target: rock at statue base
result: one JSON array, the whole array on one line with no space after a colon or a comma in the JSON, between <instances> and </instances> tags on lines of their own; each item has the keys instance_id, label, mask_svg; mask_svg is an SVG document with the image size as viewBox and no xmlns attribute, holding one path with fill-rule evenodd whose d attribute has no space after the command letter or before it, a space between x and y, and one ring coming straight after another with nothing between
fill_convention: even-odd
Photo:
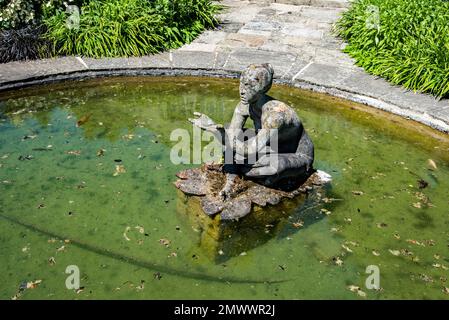
<instances>
[{"instance_id":1,"label":"rock at statue base","mask_svg":"<svg viewBox=\"0 0 449 320\"><path fill-rule=\"evenodd\" d=\"M314 186L321 186L330 181L330 176L321 171L314 172L302 185L291 191L284 191L270 188L262 185L250 180L245 180L237 177L231 192L231 196L224 200L219 195L226 181L226 176L222 169L222 165L209 165L205 164L199 168L187 169L182 171L177 174L178 179L174 185L186 195L198 197L203 211L207 215L212 217L219 215L221 220L238 220L249 215L253 211L254 205L260 208L277 205L286 199L292 199L313 189Z\"/></svg>"},{"instance_id":2,"label":"rock at statue base","mask_svg":"<svg viewBox=\"0 0 449 320\"><path fill-rule=\"evenodd\" d=\"M254 248L261 245L276 236L292 223L288 217L297 216L299 211L306 205L306 199L309 207L319 202L314 195L320 195L320 187L330 181L330 176L320 170L316 172L299 188L291 192L285 192L268 188L250 181L242 180L237 181L238 188L231 199L223 202L217 196L225 181L225 176L218 165L210 166L206 165L200 168L184 170L178 173L179 180L175 183L178 189L177 212L182 223L189 229L193 230L192 235L201 251L211 260L221 263L232 257L244 254Z\"/></svg>"}]
</instances>

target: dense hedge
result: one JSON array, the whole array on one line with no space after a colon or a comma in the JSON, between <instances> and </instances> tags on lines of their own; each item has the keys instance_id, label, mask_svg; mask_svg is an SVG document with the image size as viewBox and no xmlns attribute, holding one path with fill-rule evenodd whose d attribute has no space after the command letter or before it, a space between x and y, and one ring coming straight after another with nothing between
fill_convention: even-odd
<instances>
[{"instance_id":1,"label":"dense hedge","mask_svg":"<svg viewBox=\"0 0 449 320\"><path fill-rule=\"evenodd\" d=\"M357 64L361 66L369 73L383 77L394 83L416 91L427 92L440 97L448 96L449 92L449 2L444 0L355 0L336 25L338 34L349 42L344 51L354 58Z\"/></svg>"},{"instance_id":2,"label":"dense hedge","mask_svg":"<svg viewBox=\"0 0 449 320\"><path fill-rule=\"evenodd\" d=\"M138 56L178 47L185 43L189 43L200 33L205 29L214 27L218 22L214 16L221 8L208 0L112 0L102 1L92 0L82 8L80 19L79 28L66 28L67 13L61 11L43 21L48 29L48 38L53 44L56 54L72 55L71 54L95 57Z\"/></svg>"},{"instance_id":3,"label":"dense hedge","mask_svg":"<svg viewBox=\"0 0 449 320\"><path fill-rule=\"evenodd\" d=\"M394 83L416 91L427 92L439 97L449 96L449 2L444 0L356 0L337 23L337 33L350 43L344 50L352 57L369 73L383 77ZM379 19L379 24L375 23L377 12Z\"/></svg>"},{"instance_id":4,"label":"dense hedge","mask_svg":"<svg viewBox=\"0 0 449 320\"><path fill-rule=\"evenodd\" d=\"M218 22L214 15L221 10L221 6L209 0L49 0L45 1L35 0L0 0L0 63L15 60L43 58L52 55L77 55L97 57L140 56L178 47L191 41L204 30L216 26ZM81 13L77 19L66 11L66 4L79 6Z\"/></svg>"}]
</instances>

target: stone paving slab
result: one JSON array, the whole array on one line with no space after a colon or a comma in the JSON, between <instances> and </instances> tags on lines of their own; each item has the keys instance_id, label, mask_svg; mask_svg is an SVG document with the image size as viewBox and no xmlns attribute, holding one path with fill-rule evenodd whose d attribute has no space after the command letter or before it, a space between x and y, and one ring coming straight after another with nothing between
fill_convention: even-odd
<instances>
[{"instance_id":1,"label":"stone paving slab","mask_svg":"<svg viewBox=\"0 0 449 320\"><path fill-rule=\"evenodd\" d=\"M44 76L77 71L88 69L76 57L63 57L61 58L45 59L41 60L22 62L12 62L4 64L0 64L0 84L7 82L24 80L30 78L35 78Z\"/></svg>"},{"instance_id":2,"label":"stone paving slab","mask_svg":"<svg viewBox=\"0 0 449 320\"><path fill-rule=\"evenodd\" d=\"M360 68L354 65L354 61L340 50L346 45L332 34L332 25L349 4L347 0L224 0L221 2L228 8L219 16L223 23L215 30L206 31L193 42L173 51L144 57L95 59L76 57L65 57L35 61L0 64L0 91L17 88L25 85L74 78L113 75L178 75L237 76L241 70L251 63L271 63L275 70L275 81L293 86L322 92L385 110L423 123L445 132L449 132L449 100L437 100L429 95L410 92L400 87L391 85L384 80L367 74Z\"/></svg>"}]
</instances>

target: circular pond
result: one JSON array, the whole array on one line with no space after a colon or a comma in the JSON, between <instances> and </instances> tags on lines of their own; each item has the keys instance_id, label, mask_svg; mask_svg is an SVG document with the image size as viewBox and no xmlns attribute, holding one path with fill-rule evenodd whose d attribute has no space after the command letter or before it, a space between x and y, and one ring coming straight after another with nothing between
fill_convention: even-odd
<instances>
[{"instance_id":1,"label":"circular pond","mask_svg":"<svg viewBox=\"0 0 449 320\"><path fill-rule=\"evenodd\" d=\"M292 88L274 86L270 92L277 99L287 102L297 110L316 146L315 167L331 174L334 181L320 193L320 201L307 201L297 206L289 216L250 238L236 231L228 250L218 250L220 244L205 241L201 227L181 213L182 199L173 184L176 172L195 165L174 165L170 160L170 151L175 142L170 140L171 131L178 128L193 130L187 120L196 110L205 113L220 123L229 122L238 99L238 83L234 80L186 78L111 78L65 83L4 93L0 97L0 243L2 254L0 265L1 299L99 298L124 299L130 298L217 299L223 298L272 299L323 298L354 299L377 299L446 298L449 285L449 140L446 136L420 125L345 101ZM66 289L67 266L78 266L81 288L77 290ZM379 269L380 290L365 287L369 266Z\"/></svg>"}]
</instances>

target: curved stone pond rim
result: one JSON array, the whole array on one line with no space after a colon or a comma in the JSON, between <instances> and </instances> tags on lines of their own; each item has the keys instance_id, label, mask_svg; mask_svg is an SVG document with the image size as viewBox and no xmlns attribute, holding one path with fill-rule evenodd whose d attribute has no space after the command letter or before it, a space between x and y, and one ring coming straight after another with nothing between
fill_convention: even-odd
<instances>
[{"instance_id":1,"label":"curved stone pond rim","mask_svg":"<svg viewBox=\"0 0 449 320\"><path fill-rule=\"evenodd\" d=\"M321 94L355 103L351 107L386 118L404 127L411 127L422 134L426 134L441 141L449 142L449 124L426 113L422 114L409 109L405 109L400 107L369 96L336 88L319 85L305 81L293 81L277 78L275 73L274 84L310 91L316 94ZM80 70L76 71L36 76L31 76L25 79L0 83L0 99L11 95L14 96L24 94L15 90L29 88L35 89L40 86L51 84L63 84L69 81L79 81L93 79L101 79L115 77L201 77L236 79L240 76L240 72L212 69L158 68L121 68L117 69Z\"/></svg>"}]
</instances>

